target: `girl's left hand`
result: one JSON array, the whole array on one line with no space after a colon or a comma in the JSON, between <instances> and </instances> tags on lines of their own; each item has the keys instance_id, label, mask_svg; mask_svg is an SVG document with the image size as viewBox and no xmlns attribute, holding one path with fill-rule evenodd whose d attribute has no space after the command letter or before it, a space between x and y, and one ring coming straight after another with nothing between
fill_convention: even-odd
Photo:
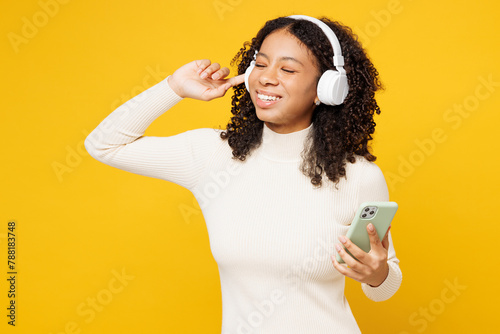
<instances>
[{"instance_id":1,"label":"girl's left hand","mask_svg":"<svg viewBox=\"0 0 500 334\"><path fill-rule=\"evenodd\" d=\"M388 238L389 229L381 242L375 229L370 222L367 227L371 248L367 254L353 243L346 236L339 236L339 239L348 250L352 254L359 260L359 262L346 252L344 248L339 244L335 245L338 253L348 267L342 265L336 260L335 255L331 257L334 266L340 273L357 281L362 283L366 283L373 287L376 287L383 283L387 277L389 272L389 267L387 263L389 243Z\"/></svg>"}]
</instances>

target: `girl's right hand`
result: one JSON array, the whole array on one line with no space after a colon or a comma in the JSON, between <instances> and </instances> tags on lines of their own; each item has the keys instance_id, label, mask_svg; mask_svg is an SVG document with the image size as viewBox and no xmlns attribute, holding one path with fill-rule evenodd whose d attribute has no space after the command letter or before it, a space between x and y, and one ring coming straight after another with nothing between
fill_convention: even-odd
<instances>
[{"instance_id":1,"label":"girl's right hand","mask_svg":"<svg viewBox=\"0 0 500 334\"><path fill-rule=\"evenodd\" d=\"M229 75L230 71L227 67L220 68L218 63L211 64L209 59L196 60L185 65L176 70L167 80L170 87L176 94L183 98L190 98L207 101L224 96L227 90L231 87L240 84L244 82L244 74L227 79L225 77Z\"/></svg>"}]
</instances>

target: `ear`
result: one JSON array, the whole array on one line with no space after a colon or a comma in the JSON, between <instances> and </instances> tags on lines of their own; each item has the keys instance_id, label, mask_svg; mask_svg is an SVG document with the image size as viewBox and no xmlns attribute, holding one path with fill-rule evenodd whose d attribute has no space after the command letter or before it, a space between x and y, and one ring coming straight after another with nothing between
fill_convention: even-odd
<instances>
[{"instance_id":1,"label":"ear","mask_svg":"<svg viewBox=\"0 0 500 334\"><path fill-rule=\"evenodd\" d=\"M314 100L315 105L317 106L321 104L320 100L319 99L317 95Z\"/></svg>"}]
</instances>

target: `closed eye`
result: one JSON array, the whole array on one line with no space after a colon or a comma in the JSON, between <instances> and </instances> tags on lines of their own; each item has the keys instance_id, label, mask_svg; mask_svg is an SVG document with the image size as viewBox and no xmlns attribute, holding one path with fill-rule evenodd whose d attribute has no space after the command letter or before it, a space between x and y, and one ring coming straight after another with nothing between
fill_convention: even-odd
<instances>
[{"instance_id":1,"label":"closed eye","mask_svg":"<svg viewBox=\"0 0 500 334\"><path fill-rule=\"evenodd\" d=\"M290 73L295 73L295 71L291 70L281 69L285 72ZM259 67L260 68L265 67L265 65L259 64L255 64L255 67Z\"/></svg>"}]
</instances>

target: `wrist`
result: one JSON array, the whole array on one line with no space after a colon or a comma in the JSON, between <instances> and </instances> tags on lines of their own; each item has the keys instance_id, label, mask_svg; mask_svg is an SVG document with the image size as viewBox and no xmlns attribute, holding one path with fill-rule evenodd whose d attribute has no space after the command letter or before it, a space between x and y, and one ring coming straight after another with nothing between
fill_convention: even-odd
<instances>
[{"instance_id":1,"label":"wrist","mask_svg":"<svg viewBox=\"0 0 500 334\"><path fill-rule=\"evenodd\" d=\"M377 287L381 285L387 278L389 274L389 267L387 263L385 265L385 275L384 275L382 280L378 280L377 282L373 282L367 283L370 287Z\"/></svg>"},{"instance_id":2,"label":"wrist","mask_svg":"<svg viewBox=\"0 0 500 334\"><path fill-rule=\"evenodd\" d=\"M181 93L174 79L173 80L171 75L167 78L167 82L171 90L180 97L183 98L185 98Z\"/></svg>"}]
</instances>

